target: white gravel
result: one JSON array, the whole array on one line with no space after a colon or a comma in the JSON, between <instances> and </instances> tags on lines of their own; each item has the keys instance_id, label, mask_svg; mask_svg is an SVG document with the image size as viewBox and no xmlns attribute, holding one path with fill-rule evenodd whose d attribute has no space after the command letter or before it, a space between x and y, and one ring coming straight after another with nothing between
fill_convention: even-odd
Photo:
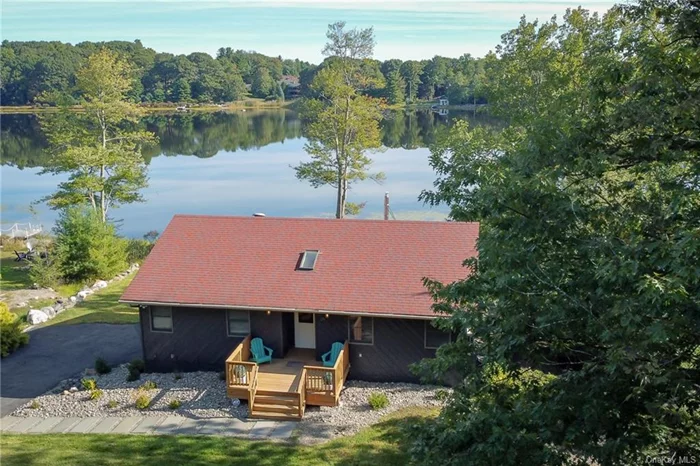
<instances>
[{"instance_id":1,"label":"white gravel","mask_svg":"<svg viewBox=\"0 0 700 466\"><path fill-rule=\"evenodd\" d=\"M402 383L382 383L355 381L347 381L341 393L339 407L308 407L300 424L299 433L299 442L306 444L316 443L337 437L351 435L366 427L379 422L385 415L404 408L416 406L421 407L442 407L444 403L444 397L437 397L436 393L442 391L451 391L444 387ZM386 394L390 404L385 409L373 410L368 403L368 396L374 392L380 392Z\"/></svg>"},{"instance_id":2,"label":"white gravel","mask_svg":"<svg viewBox=\"0 0 700 466\"><path fill-rule=\"evenodd\" d=\"M245 419L249 413L245 401L235 408L227 396L224 382L216 372L167 373L143 373L138 381L126 382L128 372L127 365L121 365L105 375L88 375L83 377L95 379L103 394L99 400L90 400L88 391L82 389L79 377L64 381L48 393L35 398L14 412L13 416L32 417L73 416L77 417L145 415L149 416L178 415L193 418L216 418L227 417ZM437 391L449 391L443 387L403 383L379 383L355 381L347 381L340 397L340 405L336 407L308 407L298 429L299 442L307 444L316 443L341 436L351 435L363 428L379 422L385 415L406 407L441 407L444 403L444 397L436 396ZM386 393L390 404L384 409L374 410L369 406L368 397L373 392ZM135 407L136 397L145 392L152 400L148 409L140 410ZM138 389L147 381L155 382L158 388L146 391ZM168 405L175 398L181 402L181 408L171 410ZM67 392L73 386L80 390L73 393ZM110 407L110 402L116 402L116 407Z\"/></svg>"},{"instance_id":3,"label":"white gravel","mask_svg":"<svg viewBox=\"0 0 700 466\"><path fill-rule=\"evenodd\" d=\"M143 415L160 416L167 414L198 418L231 417L246 418L248 406L244 403L234 408L226 393L225 382L219 379L219 374L215 372L165 373L143 373L138 381L126 382L128 371L126 364L113 369L109 374L84 376L96 380L98 388L103 391L102 397L97 400L90 400L88 391L82 389L79 378L65 381L47 394L38 397L19 408L13 415L29 417L73 416L78 417L107 416L128 416ZM135 400L143 392L152 399L148 409L140 410L135 407ZM147 381L156 382L157 388L146 391L137 389ZM181 403L181 407L172 411L169 407L170 400L178 399ZM77 392L64 394L64 390L68 390L71 385L80 388ZM116 407L109 407L110 401L116 402Z\"/></svg>"}]
</instances>

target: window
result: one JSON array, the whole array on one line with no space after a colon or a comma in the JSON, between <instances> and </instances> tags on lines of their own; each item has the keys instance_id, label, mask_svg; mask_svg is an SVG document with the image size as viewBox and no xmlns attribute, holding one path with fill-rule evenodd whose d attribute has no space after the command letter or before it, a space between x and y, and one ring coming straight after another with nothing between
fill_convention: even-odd
<instances>
[{"instance_id":1,"label":"window","mask_svg":"<svg viewBox=\"0 0 700 466\"><path fill-rule=\"evenodd\" d=\"M172 332L173 330L172 310L170 307L160 306L151 306L150 310L151 320L151 330L155 332Z\"/></svg>"},{"instance_id":2,"label":"window","mask_svg":"<svg viewBox=\"0 0 700 466\"><path fill-rule=\"evenodd\" d=\"M352 317L348 319L348 330L350 343L373 345L374 332L373 325L373 318L369 317L357 316L359 317Z\"/></svg>"},{"instance_id":3,"label":"window","mask_svg":"<svg viewBox=\"0 0 700 466\"><path fill-rule=\"evenodd\" d=\"M301 323L306 323L313 324L314 322L314 315L311 313L299 313L298 316L298 322Z\"/></svg>"},{"instance_id":4,"label":"window","mask_svg":"<svg viewBox=\"0 0 700 466\"><path fill-rule=\"evenodd\" d=\"M250 316L248 311L230 310L227 313L227 335L233 337L244 337L250 334Z\"/></svg>"},{"instance_id":5,"label":"window","mask_svg":"<svg viewBox=\"0 0 700 466\"><path fill-rule=\"evenodd\" d=\"M447 343L451 342L451 334L440 329L435 328L430 321L425 321L425 330L424 345L426 349L436 349L440 346Z\"/></svg>"},{"instance_id":6,"label":"window","mask_svg":"<svg viewBox=\"0 0 700 466\"><path fill-rule=\"evenodd\" d=\"M313 270L318 256L319 252L318 250L306 250L303 254L300 262L299 269L304 270Z\"/></svg>"}]
</instances>

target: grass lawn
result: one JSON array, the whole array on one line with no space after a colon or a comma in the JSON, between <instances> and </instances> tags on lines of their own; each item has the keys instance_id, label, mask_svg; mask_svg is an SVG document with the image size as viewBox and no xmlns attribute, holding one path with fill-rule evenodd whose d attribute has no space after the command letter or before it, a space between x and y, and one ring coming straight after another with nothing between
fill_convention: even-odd
<instances>
[{"instance_id":1,"label":"grass lawn","mask_svg":"<svg viewBox=\"0 0 700 466\"><path fill-rule=\"evenodd\" d=\"M13 435L3 434L0 440L2 466L49 466L67 465L84 466L107 465L271 465L307 466L316 465L358 465L403 466L410 463L407 450L411 443L410 428L437 414L436 409L416 408L407 408L388 416L379 423L360 432L353 436L334 440L321 445L309 446L221 437L110 435L49 434L45 435Z\"/></svg>"},{"instance_id":2,"label":"grass lawn","mask_svg":"<svg viewBox=\"0 0 700 466\"><path fill-rule=\"evenodd\" d=\"M28 272L22 269L22 267L28 264L25 262L16 262L15 260L16 256L12 250L2 250L0 253L0 289L3 291L12 291L29 288L32 284L28 276Z\"/></svg>"},{"instance_id":3,"label":"grass lawn","mask_svg":"<svg viewBox=\"0 0 700 466\"><path fill-rule=\"evenodd\" d=\"M59 314L44 325L67 324L98 323L128 324L139 322L139 313L138 308L119 303L118 300L135 275L136 274L132 274L125 279L111 283L108 287L96 293L89 296L82 302L78 304L74 307Z\"/></svg>"}]
</instances>

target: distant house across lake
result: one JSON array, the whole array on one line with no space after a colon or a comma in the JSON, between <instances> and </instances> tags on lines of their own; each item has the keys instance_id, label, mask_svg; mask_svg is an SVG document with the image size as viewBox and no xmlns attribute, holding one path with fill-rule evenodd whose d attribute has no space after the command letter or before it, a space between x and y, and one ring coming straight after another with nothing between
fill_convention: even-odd
<instances>
[{"instance_id":1,"label":"distant house across lake","mask_svg":"<svg viewBox=\"0 0 700 466\"><path fill-rule=\"evenodd\" d=\"M285 99L291 99L296 98L300 96L301 88L300 82L298 77L291 75L283 75L279 82L283 86L285 94Z\"/></svg>"}]
</instances>

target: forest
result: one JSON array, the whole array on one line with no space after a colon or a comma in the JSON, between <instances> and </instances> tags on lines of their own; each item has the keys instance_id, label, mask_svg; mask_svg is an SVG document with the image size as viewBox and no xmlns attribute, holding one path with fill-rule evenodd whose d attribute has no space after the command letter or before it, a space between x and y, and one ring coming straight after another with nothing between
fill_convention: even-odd
<instances>
[{"instance_id":1,"label":"forest","mask_svg":"<svg viewBox=\"0 0 700 466\"><path fill-rule=\"evenodd\" d=\"M219 47L215 58L204 52L181 55L159 52L144 46L140 40L126 41L68 43L37 41L3 41L1 46L0 89L3 106L42 105L72 105L80 103L76 83L76 71L82 67L88 57L103 48L117 53L133 67L132 85L128 96L131 101L141 103L221 103L235 101L250 97L272 100L283 99L289 82L283 76L297 78L302 96L309 94L309 86L316 74L332 62L331 56L318 65L295 59L267 56L253 51L235 50L230 47ZM496 58L491 53L481 60L466 54L458 58L436 56L428 60L414 61L363 59L361 64L364 74L372 78L364 92L375 97L384 98L393 105L433 100L436 96L447 95L452 104L484 103L484 88L489 66Z\"/></svg>"}]
</instances>

